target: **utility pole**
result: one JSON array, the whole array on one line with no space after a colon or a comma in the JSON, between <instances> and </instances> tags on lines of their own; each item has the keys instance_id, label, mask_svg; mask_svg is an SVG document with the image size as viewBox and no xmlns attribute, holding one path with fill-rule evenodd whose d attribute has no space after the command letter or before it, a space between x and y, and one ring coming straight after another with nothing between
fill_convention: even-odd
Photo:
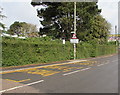
<instances>
[{"instance_id":1,"label":"utility pole","mask_svg":"<svg viewBox=\"0 0 120 95\"><path fill-rule=\"evenodd\" d=\"M74 33L76 36L76 2L74 2ZM76 58L76 43L74 43L74 61Z\"/></svg>"}]
</instances>

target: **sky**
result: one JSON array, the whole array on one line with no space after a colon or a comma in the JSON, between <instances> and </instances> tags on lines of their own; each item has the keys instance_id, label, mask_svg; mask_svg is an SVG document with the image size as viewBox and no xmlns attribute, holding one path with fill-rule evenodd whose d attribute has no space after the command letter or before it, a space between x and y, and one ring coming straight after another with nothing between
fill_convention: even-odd
<instances>
[{"instance_id":1,"label":"sky","mask_svg":"<svg viewBox=\"0 0 120 95\"><path fill-rule=\"evenodd\" d=\"M1 21L7 26L7 28L16 21L25 22L37 25L38 29L41 26L39 20L39 18L37 16L37 12L35 7L34 7L30 4L31 2L31 0L0 0L1 4L0 2L0 7L4 8L3 9L3 12L1 13L7 16L7 18L5 18ZM114 30L115 25L119 26L118 25L118 1L120 1L120 0L98 0L98 8L101 9L102 9L101 15L110 23L111 23L112 27L111 34L114 34L115 33Z\"/></svg>"}]
</instances>

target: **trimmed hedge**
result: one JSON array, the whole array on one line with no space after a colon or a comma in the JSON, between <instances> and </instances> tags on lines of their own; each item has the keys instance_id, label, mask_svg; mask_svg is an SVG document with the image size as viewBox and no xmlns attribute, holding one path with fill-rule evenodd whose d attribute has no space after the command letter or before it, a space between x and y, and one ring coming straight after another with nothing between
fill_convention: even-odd
<instances>
[{"instance_id":1,"label":"trimmed hedge","mask_svg":"<svg viewBox=\"0 0 120 95\"><path fill-rule=\"evenodd\" d=\"M67 42L65 43L67 44L63 45L61 40L51 40L51 38L50 37L38 38L21 39L13 38L9 38L7 37L2 39L2 65L3 67L10 66L14 66L30 64L39 64L51 62L64 60L68 60L73 59L73 44L69 43L71 42ZM115 45L113 44L106 44L102 45L86 43L80 43L78 44L77 45L77 59L83 58L94 57L102 55L111 54L116 52Z\"/></svg>"}]
</instances>

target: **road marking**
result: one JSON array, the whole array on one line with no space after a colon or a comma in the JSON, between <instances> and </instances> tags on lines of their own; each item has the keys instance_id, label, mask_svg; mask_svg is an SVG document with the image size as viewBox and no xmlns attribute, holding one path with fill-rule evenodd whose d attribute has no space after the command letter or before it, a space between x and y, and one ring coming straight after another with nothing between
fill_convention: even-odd
<instances>
[{"instance_id":1,"label":"road marking","mask_svg":"<svg viewBox=\"0 0 120 95\"><path fill-rule=\"evenodd\" d=\"M18 88L22 88L23 87L28 86L39 83L45 81L43 80L38 80L40 81L33 82L25 85L19 86L18 86L4 90L1 90L0 93L2 93L8 91L14 90Z\"/></svg>"},{"instance_id":2,"label":"road marking","mask_svg":"<svg viewBox=\"0 0 120 95\"><path fill-rule=\"evenodd\" d=\"M83 69L80 71L84 71L90 69L91 67Z\"/></svg>"},{"instance_id":3,"label":"road marking","mask_svg":"<svg viewBox=\"0 0 120 95\"><path fill-rule=\"evenodd\" d=\"M109 63L104 63L107 64Z\"/></svg>"},{"instance_id":4,"label":"road marking","mask_svg":"<svg viewBox=\"0 0 120 95\"><path fill-rule=\"evenodd\" d=\"M21 80L19 81L8 79L5 80L16 82L22 82L30 80L30 79Z\"/></svg>"},{"instance_id":5,"label":"road marking","mask_svg":"<svg viewBox=\"0 0 120 95\"><path fill-rule=\"evenodd\" d=\"M63 66L47 66L49 67L45 67L41 69L36 69L26 70L20 71L23 72L30 74L35 74L44 76L48 76L58 73L63 72L67 72L72 70L73 69L80 69L84 67L77 67ZM49 69L50 69L50 70L46 70L46 68ZM55 71L58 70L60 71ZM53 70L51 70L51 69L52 69Z\"/></svg>"},{"instance_id":6,"label":"road marking","mask_svg":"<svg viewBox=\"0 0 120 95\"><path fill-rule=\"evenodd\" d=\"M66 63L55 64L49 65L40 66L34 67L25 68L13 70L1 71L0 70L0 74L5 74L9 73L18 72L23 70L27 70L35 68L41 68L49 66L53 66L66 64L71 64L81 62L86 61L88 60L83 60L79 61L75 61L74 63L74 61Z\"/></svg>"},{"instance_id":7,"label":"road marking","mask_svg":"<svg viewBox=\"0 0 120 95\"><path fill-rule=\"evenodd\" d=\"M101 66L105 64L99 64L101 65L97 65L97 66Z\"/></svg>"},{"instance_id":8,"label":"road marking","mask_svg":"<svg viewBox=\"0 0 120 95\"><path fill-rule=\"evenodd\" d=\"M119 60L113 60L115 61L110 61L113 62L117 62Z\"/></svg>"},{"instance_id":9,"label":"road marking","mask_svg":"<svg viewBox=\"0 0 120 95\"><path fill-rule=\"evenodd\" d=\"M108 60L103 64L109 64L110 61Z\"/></svg>"},{"instance_id":10,"label":"road marking","mask_svg":"<svg viewBox=\"0 0 120 95\"><path fill-rule=\"evenodd\" d=\"M34 69L32 70L26 70L28 71L24 70L26 71L23 70L22 72L25 72L29 74L35 74L45 76L49 76L54 74L59 73L59 71L47 70L38 69Z\"/></svg>"},{"instance_id":11,"label":"road marking","mask_svg":"<svg viewBox=\"0 0 120 95\"><path fill-rule=\"evenodd\" d=\"M107 64L112 63L117 61L119 60L110 61L112 62L110 62L108 59L106 63L97 65L97 66L101 66Z\"/></svg>"},{"instance_id":12,"label":"road marking","mask_svg":"<svg viewBox=\"0 0 120 95\"><path fill-rule=\"evenodd\" d=\"M87 68L75 71L69 73L63 74L64 76L75 73L82 71L84 71L90 69L92 67L88 67L90 68Z\"/></svg>"}]
</instances>

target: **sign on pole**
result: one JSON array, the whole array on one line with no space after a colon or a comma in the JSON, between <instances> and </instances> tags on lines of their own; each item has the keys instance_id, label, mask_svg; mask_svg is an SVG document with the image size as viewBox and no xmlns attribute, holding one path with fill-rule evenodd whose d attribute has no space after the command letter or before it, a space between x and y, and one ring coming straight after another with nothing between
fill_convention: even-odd
<instances>
[{"instance_id":1,"label":"sign on pole","mask_svg":"<svg viewBox=\"0 0 120 95\"><path fill-rule=\"evenodd\" d=\"M79 43L79 39L77 39L76 34L73 34L73 36L70 40L71 43L76 44L74 43Z\"/></svg>"},{"instance_id":2,"label":"sign on pole","mask_svg":"<svg viewBox=\"0 0 120 95\"><path fill-rule=\"evenodd\" d=\"M70 42L73 43L79 43L79 39L70 39Z\"/></svg>"}]
</instances>

